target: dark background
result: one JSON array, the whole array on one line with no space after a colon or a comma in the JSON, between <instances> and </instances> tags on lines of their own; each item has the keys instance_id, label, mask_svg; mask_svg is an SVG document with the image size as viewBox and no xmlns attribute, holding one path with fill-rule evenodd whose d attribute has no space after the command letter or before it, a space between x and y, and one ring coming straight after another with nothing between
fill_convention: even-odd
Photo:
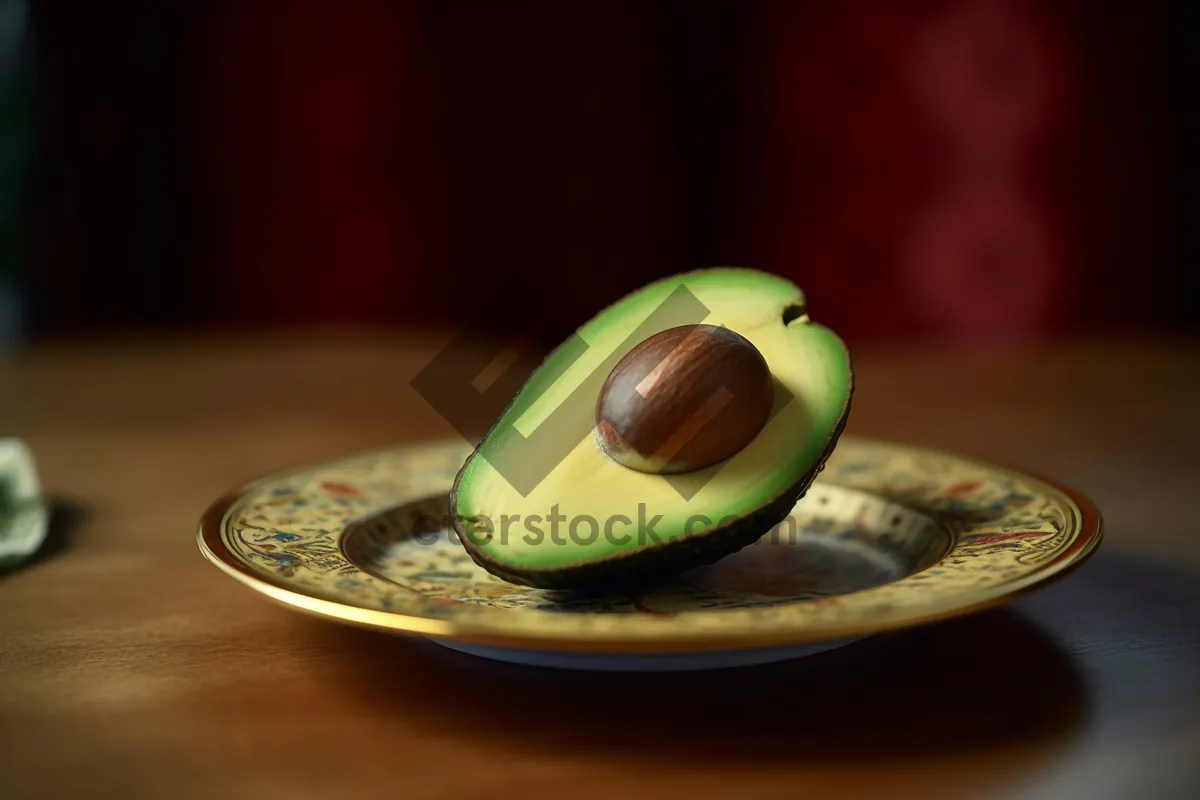
<instances>
[{"instance_id":1,"label":"dark background","mask_svg":"<svg viewBox=\"0 0 1200 800\"><path fill-rule=\"evenodd\" d=\"M16 281L26 304L27 333L35 338L103 332L330 325L449 325L483 313L498 326L556 339L607 303L655 277L714 264L751 266L784 274L807 290L813 315L853 341L1041 339L1095 330L1196 330L1186 280L1193 236L1184 212L1190 165L1186 73L1195 65L1180 2L843 0L836 2L636 0L383 2L325 0L60 2L35 3L29 17L35 119Z\"/></svg>"}]
</instances>

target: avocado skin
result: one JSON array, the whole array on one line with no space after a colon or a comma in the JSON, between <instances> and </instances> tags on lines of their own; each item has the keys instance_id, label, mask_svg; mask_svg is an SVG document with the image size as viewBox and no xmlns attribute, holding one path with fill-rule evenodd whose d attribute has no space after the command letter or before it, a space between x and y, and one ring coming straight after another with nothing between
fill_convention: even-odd
<instances>
[{"instance_id":1,"label":"avocado skin","mask_svg":"<svg viewBox=\"0 0 1200 800\"><path fill-rule=\"evenodd\" d=\"M853 369L850 365L847 398L837 425L815 466L773 500L750 514L723 526L719 526L701 535L644 547L634 551L585 563L549 568L523 569L489 559L486 550L471 542L455 513L459 483L467 467L491 434L484 436L457 473L450 496L450 518L461 543L474 562L487 571L511 583L538 588L593 592L631 589L668 580L687 570L713 563L752 544L786 517L822 470L835 449L848 420L855 386Z\"/></svg>"}]
</instances>

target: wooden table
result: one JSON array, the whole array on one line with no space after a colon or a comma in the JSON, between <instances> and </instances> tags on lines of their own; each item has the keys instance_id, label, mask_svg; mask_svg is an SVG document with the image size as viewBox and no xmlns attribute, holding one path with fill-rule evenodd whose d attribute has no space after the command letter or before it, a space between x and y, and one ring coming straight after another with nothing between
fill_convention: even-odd
<instances>
[{"instance_id":1,"label":"wooden table","mask_svg":"<svg viewBox=\"0 0 1200 800\"><path fill-rule=\"evenodd\" d=\"M1106 517L1108 535L1100 553L1077 574L1005 610L866 642L792 663L708 674L624 676L559 673L476 661L421 642L350 630L278 608L204 564L193 542L195 520L209 501L233 484L275 469L392 443L451 434L448 426L407 385L445 340L437 334L342 334L288 338L120 341L38 347L0 367L0 434L26 437L61 515L47 554L28 568L0 579L0 796L189 798L480 797L490 793L616 798L633 795L711 797L978 796L1155 798L1200 796L1200 736L1200 531L1194 510L1200 479L1200 346L1157 341L1091 341L1026 352L864 351L857 353L859 385L850 432L930 444L1055 475L1093 495Z\"/></svg>"}]
</instances>

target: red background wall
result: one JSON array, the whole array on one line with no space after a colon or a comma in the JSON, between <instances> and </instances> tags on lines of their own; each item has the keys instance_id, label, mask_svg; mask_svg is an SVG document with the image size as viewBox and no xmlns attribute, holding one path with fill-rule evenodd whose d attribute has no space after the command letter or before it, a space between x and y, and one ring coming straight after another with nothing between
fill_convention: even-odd
<instances>
[{"instance_id":1,"label":"red background wall","mask_svg":"<svg viewBox=\"0 0 1200 800\"><path fill-rule=\"evenodd\" d=\"M50 334L107 327L245 326L326 323L440 323L484 312L501 325L557 337L610 300L659 275L718 263L754 266L790 276L809 292L813 314L852 340L1023 338L1114 326L1156 326L1182 321L1177 214L1172 193L1175 4L1141 4L1134 10L1066 0L841 0L837 2L372 2L368 0L222 0L170 8L147 1L36 9L44 115L31 275L37 331ZM519 286L520 309L496 309L488 300Z\"/></svg>"}]
</instances>

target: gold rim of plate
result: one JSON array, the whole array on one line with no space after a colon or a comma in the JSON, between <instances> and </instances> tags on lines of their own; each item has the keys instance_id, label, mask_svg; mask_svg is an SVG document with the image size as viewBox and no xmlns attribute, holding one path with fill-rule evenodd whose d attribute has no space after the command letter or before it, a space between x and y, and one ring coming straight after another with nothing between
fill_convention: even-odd
<instances>
[{"instance_id":1,"label":"gold rim of plate","mask_svg":"<svg viewBox=\"0 0 1200 800\"><path fill-rule=\"evenodd\" d=\"M233 490L214 502L199 521L198 543L205 557L227 574L276 601L314 615L365 627L453 640L461 643L533 650L621 653L711 652L789 646L856 637L931 623L1001 605L1068 573L1093 554L1102 537L1102 520L1094 504L1079 492L1056 481L941 451L844 436L814 488L831 486L846 495L882 498L881 508L904 508L937 522L950 543L941 557L910 575L846 594L744 606L662 610L636 605L635 614L555 613L537 607L539 591L497 582L470 596L424 591L412 582L390 580L347 553L347 531L399 507L446 493L470 446L459 439L403 446L276 473Z\"/></svg>"}]
</instances>

